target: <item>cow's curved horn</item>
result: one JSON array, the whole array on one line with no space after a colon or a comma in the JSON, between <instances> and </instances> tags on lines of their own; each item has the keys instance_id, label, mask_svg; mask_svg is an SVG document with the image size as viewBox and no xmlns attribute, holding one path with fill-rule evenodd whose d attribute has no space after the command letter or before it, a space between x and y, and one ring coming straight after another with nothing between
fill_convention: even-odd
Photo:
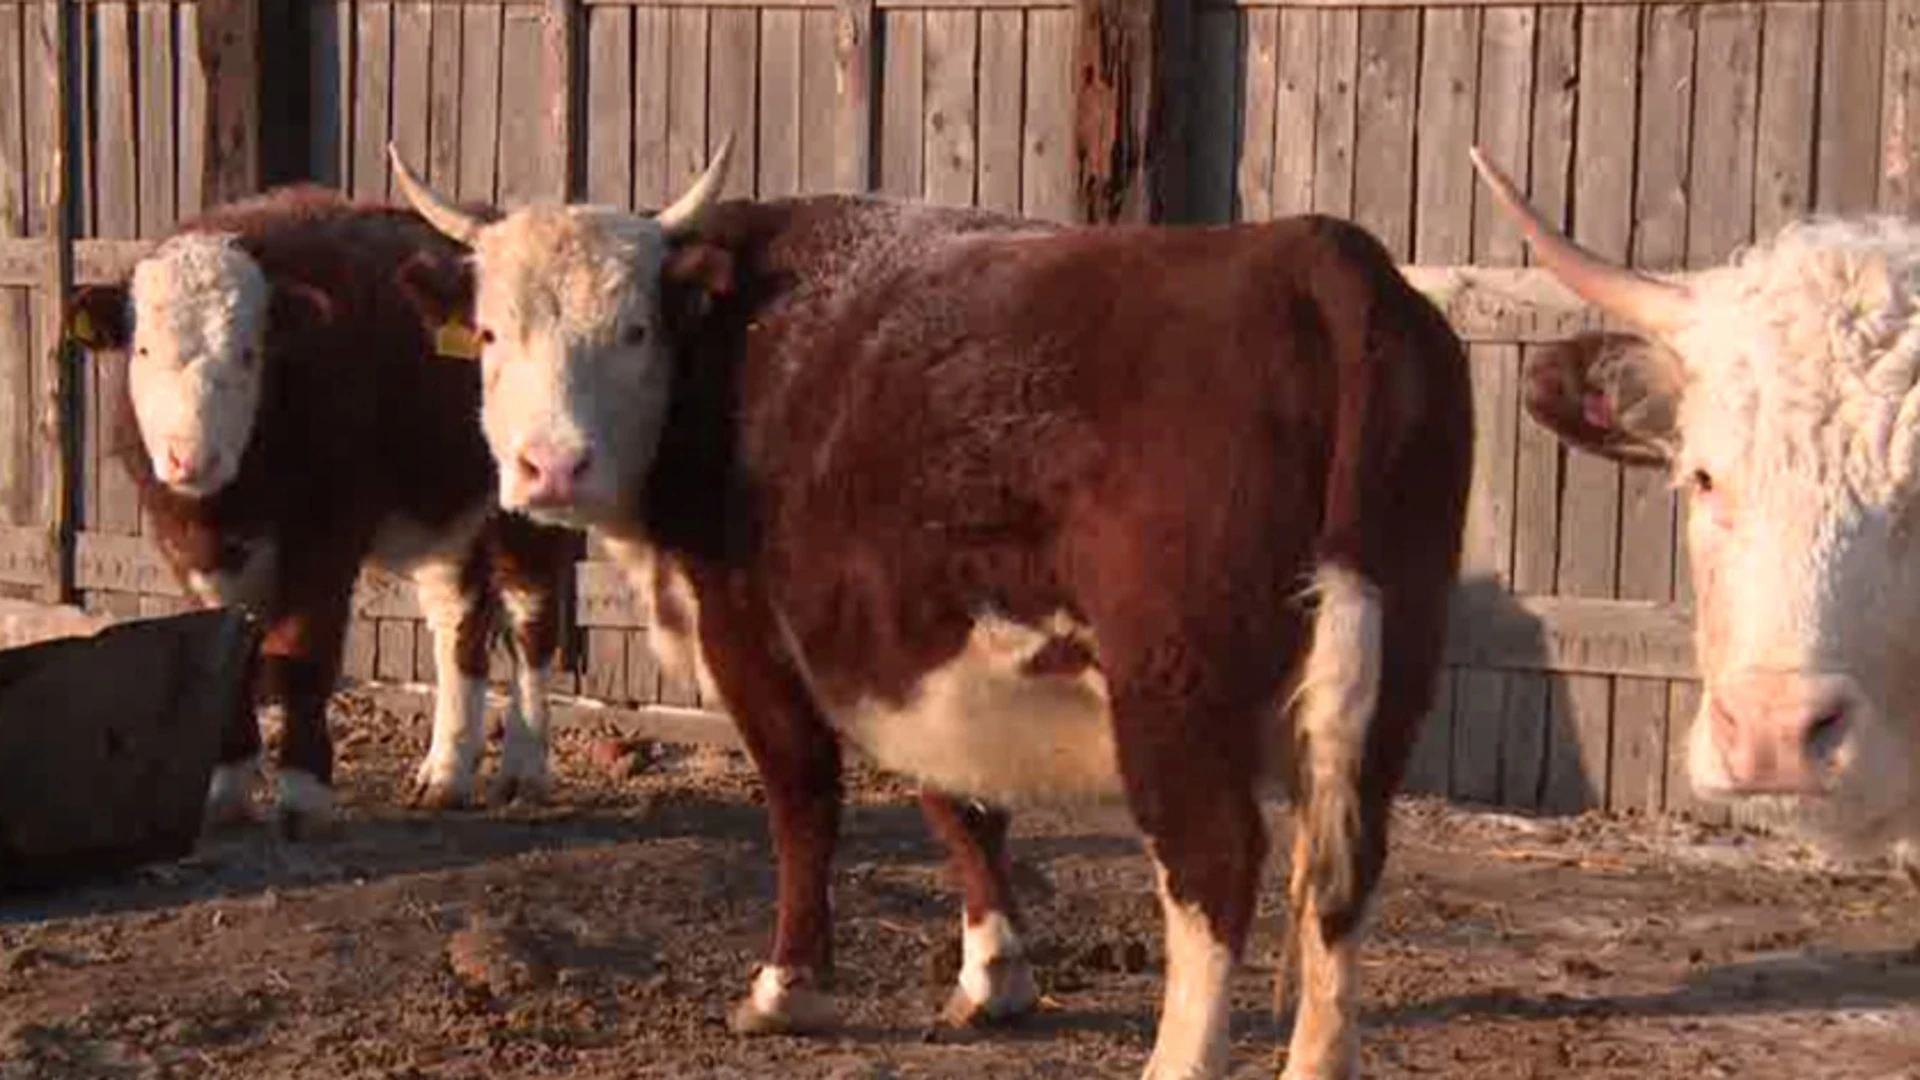
<instances>
[{"instance_id":1,"label":"cow's curved horn","mask_svg":"<svg viewBox=\"0 0 1920 1080\"><path fill-rule=\"evenodd\" d=\"M1515 220L1543 266L1577 294L1600 309L1659 335L1675 330L1685 322L1692 295L1684 285L1655 279L1602 259L1555 229L1522 197L1509 177L1490 161L1478 146L1470 147L1471 161L1499 204Z\"/></svg>"},{"instance_id":2,"label":"cow's curved horn","mask_svg":"<svg viewBox=\"0 0 1920 1080\"><path fill-rule=\"evenodd\" d=\"M656 218L664 232L670 237L680 236L697 229L702 218L717 197L725 180L734 143L734 135L730 132L724 137L704 173L680 198L659 213Z\"/></svg>"},{"instance_id":3,"label":"cow's curved horn","mask_svg":"<svg viewBox=\"0 0 1920 1080\"><path fill-rule=\"evenodd\" d=\"M406 164L396 146L389 141L388 152L399 186L410 204L436 229L461 244L471 247L483 223L439 194L416 175Z\"/></svg>"}]
</instances>

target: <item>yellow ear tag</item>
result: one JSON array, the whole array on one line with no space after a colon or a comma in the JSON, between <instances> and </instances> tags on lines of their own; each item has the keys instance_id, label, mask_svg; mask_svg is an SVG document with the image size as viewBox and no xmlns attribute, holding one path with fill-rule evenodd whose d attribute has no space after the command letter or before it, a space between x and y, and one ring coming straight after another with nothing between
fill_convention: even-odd
<instances>
[{"instance_id":1,"label":"yellow ear tag","mask_svg":"<svg viewBox=\"0 0 1920 1080\"><path fill-rule=\"evenodd\" d=\"M94 331L88 311L80 310L74 313L70 328L73 339L83 346L92 346L94 342Z\"/></svg>"},{"instance_id":2,"label":"yellow ear tag","mask_svg":"<svg viewBox=\"0 0 1920 1080\"><path fill-rule=\"evenodd\" d=\"M456 320L448 320L436 330L434 346L436 353L443 356L470 360L480 358L482 345L476 332L469 326Z\"/></svg>"}]
</instances>

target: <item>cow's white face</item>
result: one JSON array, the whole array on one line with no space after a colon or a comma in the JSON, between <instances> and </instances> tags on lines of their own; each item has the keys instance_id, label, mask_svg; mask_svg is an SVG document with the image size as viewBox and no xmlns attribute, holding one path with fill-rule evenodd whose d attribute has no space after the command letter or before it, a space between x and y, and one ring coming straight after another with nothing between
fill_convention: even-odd
<instances>
[{"instance_id":1,"label":"cow's white face","mask_svg":"<svg viewBox=\"0 0 1920 1080\"><path fill-rule=\"evenodd\" d=\"M500 504L549 524L584 527L632 520L636 497L653 462L666 412L671 376L661 312L662 273L672 241L692 230L724 180L731 140L727 140L704 176L678 202L654 217L594 206L530 206L484 221L435 194L392 155L400 186L416 209L440 231L471 248L473 330L481 344L484 434L497 465Z\"/></svg>"},{"instance_id":2,"label":"cow's white face","mask_svg":"<svg viewBox=\"0 0 1920 1080\"><path fill-rule=\"evenodd\" d=\"M474 326L482 344L483 430L497 464L501 505L553 524L586 525L621 514L651 464L667 402L669 369L660 326L659 280L666 240L653 219L591 206L521 210L481 230L474 241Z\"/></svg>"},{"instance_id":3,"label":"cow's white face","mask_svg":"<svg viewBox=\"0 0 1920 1080\"><path fill-rule=\"evenodd\" d=\"M185 234L170 239L138 264L132 276L129 390L142 442L157 480L180 494L202 497L216 493L233 480L252 433L261 393L261 359L269 306L269 283L256 262L227 235Z\"/></svg>"},{"instance_id":4,"label":"cow's white face","mask_svg":"<svg viewBox=\"0 0 1920 1080\"><path fill-rule=\"evenodd\" d=\"M1576 251L1543 258L1578 292L1612 302L1616 315L1645 317L1646 334L1588 334L1541 353L1529 363L1527 407L1533 417L1573 445L1632 464L1666 466L1686 495L1702 702L1687 739L1691 785L1705 797L1767 800L1836 853L1867 854L1920 834L1920 469L1920 228L1889 219L1797 225L1719 268L1692 275L1681 285L1629 281L1626 304ZM1557 238L1541 233L1535 248L1550 248Z\"/></svg>"}]
</instances>

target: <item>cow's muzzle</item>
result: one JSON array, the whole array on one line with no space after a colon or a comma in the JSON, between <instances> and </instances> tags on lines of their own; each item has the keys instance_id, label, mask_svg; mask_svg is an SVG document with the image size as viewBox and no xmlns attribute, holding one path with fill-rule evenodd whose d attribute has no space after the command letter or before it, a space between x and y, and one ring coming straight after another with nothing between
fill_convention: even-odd
<instances>
[{"instance_id":1,"label":"cow's muzzle","mask_svg":"<svg viewBox=\"0 0 1920 1080\"><path fill-rule=\"evenodd\" d=\"M1859 687L1850 677L1799 672L1753 672L1722 680L1710 688L1707 715L1711 741L1723 765L1723 784L1711 784L1729 795L1821 795L1829 791L1844 747L1853 735L1864 706Z\"/></svg>"}]
</instances>

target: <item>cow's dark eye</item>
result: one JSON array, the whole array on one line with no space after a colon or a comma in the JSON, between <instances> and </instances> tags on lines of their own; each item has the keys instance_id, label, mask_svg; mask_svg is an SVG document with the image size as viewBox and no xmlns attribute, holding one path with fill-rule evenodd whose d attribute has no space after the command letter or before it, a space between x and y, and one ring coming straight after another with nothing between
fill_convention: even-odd
<instances>
[{"instance_id":1,"label":"cow's dark eye","mask_svg":"<svg viewBox=\"0 0 1920 1080\"><path fill-rule=\"evenodd\" d=\"M648 331L646 327L642 325L628 326L623 335L623 343L629 346L636 346L642 344L646 339Z\"/></svg>"},{"instance_id":2,"label":"cow's dark eye","mask_svg":"<svg viewBox=\"0 0 1920 1080\"><path fill-rule=\"evenodd\" d=\"M483 328L478 329L478 337L483 346L492 345L496 339L494 332L489 328Z\"/></svg>"},{"instance_id":3,"label":"cow's dark eye","mask_svg":"<svg viewBox=\"0 0 1920 1080\"><path fill-rule=\"evenodd\" d=\"M1710 473L1703 469L1694 469L1690 476L1690 482L1697 493L1705 495L1712 492L1715 484Z\"/></svg>"}]
</instances>

